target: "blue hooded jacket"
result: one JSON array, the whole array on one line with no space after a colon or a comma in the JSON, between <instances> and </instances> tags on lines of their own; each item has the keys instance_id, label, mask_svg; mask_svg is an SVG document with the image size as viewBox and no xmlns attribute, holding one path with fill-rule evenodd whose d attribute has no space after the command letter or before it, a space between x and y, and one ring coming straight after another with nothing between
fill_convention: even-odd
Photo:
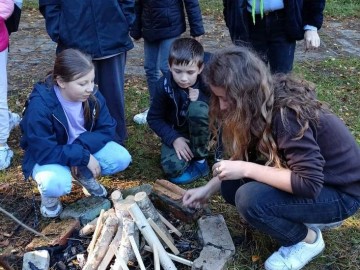
<instances>
[{"instance_id":1,"label":"blue hooded jacket","mask_svg":"<svg viewBox=\"0 0 360 270\"><path fill-rule=\"evenodd\" d=\"M47 32L52 40L58 44L57 53L68 48L76 48L92 56L92 58L100 58L115 55L129 50L133 48L133 44L129 34L129 30L135 19L134 6L135 0L108 0L104 1L94 0L39 0L39 9L45 20Z\"/></svg>"},{"instance_id":2,"label":"blue hooded jacket","mask_svg":"<svg viewBox=\"0 0 360 270\"><path fill-rule=\"evenodd\" d=\"M38 82L35 86L27 102L21 123L20 124L22 135L20 144L25 153L23 161L23 172L26 180L30 176L36 163L40 165L51 164L57 164L65 166L85 166L89 163L90 154L94 154L102 148L109 142L114 140L115 132L116 122L111 116L106 106L104 98L97 90L95 96L97 100L97 106L89 98L89 103L91 115L91 121L85 122L85 127L87 131L83 132L72 144L67 144L68 138L68 124L66 116L53 88L52 84L48 82Z\"/></svg>"}]
</instances>

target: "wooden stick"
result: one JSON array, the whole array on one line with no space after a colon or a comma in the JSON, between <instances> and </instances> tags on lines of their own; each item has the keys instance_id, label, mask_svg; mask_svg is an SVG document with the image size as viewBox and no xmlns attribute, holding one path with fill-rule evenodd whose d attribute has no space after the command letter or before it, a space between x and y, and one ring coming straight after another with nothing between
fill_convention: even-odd
<instances>
[{"instance_id":1,"label":"wooden stick","mask_svg":"<svg viewBox=\"0 0 360 270\"><path fill-rule=\"evenodd\" d=\"M151 218L154 222L172 243L174 243L174 241L172 237L164 223L161 220L157 210L154 206L149 198L146 193L147 192L138 192L135 196L135 201L143 213L146 218Z\"/></svg>"},{"instance_id":2,"label":"wooden stick","mask_svg":"<svg viewBox=\"0 0 360 270\"><path fill-rule=\"evenodd\" d=\"M101 232L95 245L94 246L93 250L89 255L86 263L84 267L83 266L83 270L92 270L99 269L98 267L101 262L106 254L110 244L118 228L118 224L119 222L115 214L115 212L113 212L113 213L109 215L104 224L101 230Z\"/></svg>"},{"instance_id":3,"label":"wooden stick","mask_svg":"<svg viewBox=\"0 0 360 270\"><path fill-rule=\"evenodd\" d=\"M156 246L158 250L160 261L160 263L164 270L173 270L177 269L176 267L167 254L159 239L157 237L155 233L148 222L147 221L144 215L139 207L136 203L131 204L128 209L130 213L137 225L137 226L143 235L146 241L152 246Z\"/></svg>"},{"instance_id":4,"label":"wooden stick","mask_svg":"<svg viewBox=\"0 0 360 270\"><path fill-rule=\"evenodd\" d=\"M145 266L142 259L136 243L134 238L131 234L129 237L130 242L134 252L139 264L140 269L142 270L146 270Z\"/></svg>"},{"instance_id":5,"label":"wooden stick","mask_svg":"<svg viewBox=\"0 0 360 270\"><path fill-rule=\"evenodd\" d=\"M179 236L180 237L182 236L181 232L166 219L158 212L158 214L161 220L171 231L172 232Z\"/></svg>"},{"instance_id":6,"label":"wooden stick","mask_svg":"<svg viewBox=\"0 0 360 270\"><path fill-rule=\"evenodd\" d=\"M101 209L100 213L95 230L91 241L89 245L87 250L89 255L91 254L95 245L97 239L102 227L103 223L102 218L104 214L104 209Z\"/></svg>"},{"instance_id":7,"label":"wooden stick","mask_svg":"<svg viewBox=\"0 0 360 270\"><path fill-rule=\"evenodd\" d=\"M122 236L123 225L121 220L119 220L119 224L117 230L117 232L110 245L108 250L100 264L98 268L98 270L106 270L107 268L114 256L117 248L120 244L120 243Z\"/></svg>"},{"instance_id":8,"label":"wooden stick","mask_svg":"<svg viewBox=\"0 0 360 270\"><path fill-rule=\"evenodd\" d=\"M174 254L168 253L167 253L170 258L174 261L178 262L191 267L193 264L193 262L185 259L181 257L173 255ZM150 246L146 245L144 246L144 250L151 252L153 252Z\"/></svg>"},{"instance_id":9,"label":"wooden stick","mask_svg":"<svg viewBox=\"0 0 360 270\"><path fill-rule=\"evenodd\" d=\"M148 218L147 220L152 228L165 243L171 250L175 255L178 255L180 253L179 251L173 243L167 237L163 232L151 218Z\"/></svg>"},{"instance_id":10,"label":"wooden stick","mask_svg":"<svg viewBox=\"0 0 360 270\"><path fill-rule=\"evenodd\" d=\"M115 252L116 259L114 264L111 267L112 270L129 270L129 269L125 261L119 256L117 252Z\"/></svg>"},{"instance_id":11,"label":"wooden stick","mask_svg":"<svg viewBox=\"0 0 360 270\"><path fill-rule=\"evenodd\" d=\"M158 250L155 244L153 246L154 265L154 270L160 270L160 262Z\"/></svg>"}]
</instances>

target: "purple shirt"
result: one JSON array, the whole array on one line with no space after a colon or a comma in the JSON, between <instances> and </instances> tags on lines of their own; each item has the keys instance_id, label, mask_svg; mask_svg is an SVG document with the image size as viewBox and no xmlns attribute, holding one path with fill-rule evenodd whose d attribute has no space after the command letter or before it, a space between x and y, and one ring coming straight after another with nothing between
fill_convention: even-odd
<instances>
[{"instance_id":1,"label":"purple shirt","mask_svg":"<svg viewBox=\"0 0 360 270\"><path fill-rule=\"evenodd\" d=\"M68 131L68 140L67 144L72 144L73 141L82 133L86 131L84 127L84 115L82 103L81 101L71 101L64 99L58 86L54 86L54 89L57 97L62 106L63 109L66 116L69 128Z\"/></svg>"}]
</instances>

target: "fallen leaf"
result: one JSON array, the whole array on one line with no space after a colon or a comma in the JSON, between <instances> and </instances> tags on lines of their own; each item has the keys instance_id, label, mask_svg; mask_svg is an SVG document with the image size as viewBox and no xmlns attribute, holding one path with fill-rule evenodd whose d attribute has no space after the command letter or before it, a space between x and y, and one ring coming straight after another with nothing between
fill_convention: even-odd
<instances>
[{"instance_id":1,"label":"fallen leaf","mask_svg":"<svg viewBox=\"0 0 360 270\"><path fill-rule=\"evenodd\" d=\"M252 262L258 262L256 261L260 260L260 256L256 255L252 255L251 259L252 257Z\"/></svg>"}]
</instances>

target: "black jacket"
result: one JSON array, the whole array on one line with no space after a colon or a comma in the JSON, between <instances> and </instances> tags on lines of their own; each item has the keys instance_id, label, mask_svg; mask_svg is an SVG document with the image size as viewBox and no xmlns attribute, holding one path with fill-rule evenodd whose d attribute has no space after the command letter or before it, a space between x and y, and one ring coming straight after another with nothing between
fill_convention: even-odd
<instances>
[{"instance_id":1,"label":"black jacket","mask_svg":"<svg viewBox=\"0 0 360 270\"><path fill-rule=\"evenodd\" d=\"M309 25L317 27L317 30L321 28L323 21L323 12L325 5L325 0L284 0L284 6L286 17L286 25L285 25L287 36L292 40L300 40L304 38L304 26ZM224 19L229 31L232 42L236 45L249 41L249 16L251 16L247 9L248 0L223 0L224 9L223 10Z\"/></svg>"},{"instance_id":2,"label":"black jacket","mask_svg":"<svg viewBox=\"0 0 360 270\"><path fill-rule=\"evenodd\" d=\"M47 32L52 40L58 44L57 53L67 48L75 48L89 54L94 58L100 58L115 55L129 50L133 48L133 44L129 34L129 28L133 23L135 18L134 7L134 0L108 0L104 1L94 0L84 0L80 1L70 0L39 0L39 9L45 19Z\"/></svg>"},{"instance_id":3,"label":"black jacket","mask_svg":"<svg viewBox=\"0 0 360 270\"><path fill-rule=\"evenodd\" d=\"M204 30L201 12L198 0L136 0L135 6L136 18L134 25L131 30L131 36L135 39L139 39L142 37L150 42L164 39L173 38L179 36L186 31L185 10L187 15L190 28L190 34L194 37L200 36L204 34Z\"/></svg>"},{"instance_id":4,"label":"black jacket","mask_svg":"<svg viewBox=\"0 0 360 270\"><path fill-rule=\"evenodd\" d=\"M172 78L171 72L168 73L159 79L154 97L150 106L147 118L147 121L151 129L161 138L162 142L171 147L174 140L179 137L183 136L180 132L183 126L187 124L186 112L187 112L190 101L188 98L186 90L179 87ZM209 92L201 79L201 76L198 76L198 79L193 88L199 89L199 97L197 102L200 101L208 103L209 101Z\"/></svg>"}]
</instances>

